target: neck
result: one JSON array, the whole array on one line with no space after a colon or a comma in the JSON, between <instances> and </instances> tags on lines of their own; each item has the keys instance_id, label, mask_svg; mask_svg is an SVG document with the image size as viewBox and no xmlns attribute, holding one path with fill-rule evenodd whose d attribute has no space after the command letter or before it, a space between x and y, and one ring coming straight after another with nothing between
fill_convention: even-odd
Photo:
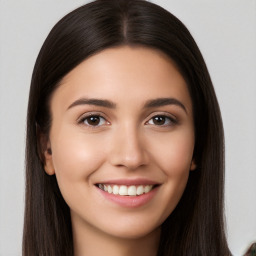
<instances>
[{"instance_id":1,"label":"neck","mask_svg":"<svg viewBox=\"0 0 256 256\"><path fill-rule=\"evenodd\" d=\"M156 256L158 248L160 236L160 228L142 237L134 238L122 238L114 236L107 234L96 228L85 223L77 223L72 223L73 235L74 252L74 256L97 256L101 255L122 256Z\"/></svg>"}]
</instances>

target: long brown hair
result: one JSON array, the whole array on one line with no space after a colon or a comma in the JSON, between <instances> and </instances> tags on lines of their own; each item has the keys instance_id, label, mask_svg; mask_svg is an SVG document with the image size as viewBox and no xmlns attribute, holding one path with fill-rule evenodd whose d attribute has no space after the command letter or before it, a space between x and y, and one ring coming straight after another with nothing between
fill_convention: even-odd
<instances>
[{"instance_id":1,"label":"long brown hair","mask_svg":"<svg viewBox=\"0 0 256 256\"><path fill-rule=\"evenodd\" d=\"M204 60L194 40L185 26L174 16L162 8L152 3L141 0L99 0L78 8L61 19L54 27L48 36L42 47L36 62L32 78L29 99L27 118L26 165L26 197L23 242L23 256L43 255L52 256L73 256L73 247L70 211L59 190L55 176L49 176L45 173L41 156L38 133L47 135L51 126L51 115L49 107L50 97L63 77L80 63L90 56L104 49L122 45L138 45L158 49L162 51L174 61L186 81L192 99L196 142L195 143L194 158L197 164L197 169L191 173L183 196L175 209L162 225L161 237L158 256L184 255L200 255L215 256L230 255L225 236L223 218L224 156L224 137L220 111L211 80Z\"/></svg>"}]
</instances>

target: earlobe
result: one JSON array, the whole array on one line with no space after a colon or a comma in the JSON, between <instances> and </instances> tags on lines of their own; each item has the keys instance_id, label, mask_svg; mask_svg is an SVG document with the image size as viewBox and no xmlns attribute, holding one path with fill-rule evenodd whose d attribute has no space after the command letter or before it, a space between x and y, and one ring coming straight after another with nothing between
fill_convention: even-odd
<instances>
[{"instance_id":1,"label":"earlobe","mask_svg":"<svg viewBox=\"0 0 256 256\"><path fill-rule=\"evenodd\" d=\"M44 161L45 159L44 166L45 172L49 175L54 175L55 173L55 171L52 158L52 152L50 147L50 143L48 141L47 146L47 148L44 152Z\"/></svg>"},{"instance_id":2,"label":"earlobe","mask_svg":"<svg viewBox=\"0 0 256 256\"><path fill-rule=\"evenodd\" d=\"M40 128L37 124L36 129L38 140L38 151L39 157L44 166L44 168L45 172L49 175L54 175L55 173L54 167L52 159L52 154L51 145L48 136L47 136L40 131Z\"/></svg>"},{"instance_id":3,"label":"earlobe","mask_svg":"<svg viewBox=\"0 0 256 256\"><path fill-rule=\"evenodd\" d=\"M190 170L193 171L197 168L197 166L194 159L193 159L191 163Z\"/></svg>"}]
</instances>

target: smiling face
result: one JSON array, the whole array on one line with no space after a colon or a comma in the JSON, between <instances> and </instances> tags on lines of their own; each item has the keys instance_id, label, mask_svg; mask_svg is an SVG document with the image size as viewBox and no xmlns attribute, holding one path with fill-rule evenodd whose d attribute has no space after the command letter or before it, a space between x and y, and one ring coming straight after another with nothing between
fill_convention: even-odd
<instances>
[{"instance_id":1,"label":"smiling face","mask_svg":"<svg viewBox=\"0 0 256 256\"><path fill-rule=\"evenodd\" d=\"M133 48L126 46L105 50L87 59L65 76L51 98L52 125L50 131L48 145L53 153L45 152L45 170L50 175L55 174L63 197L70 208L73 230L89 230L116 237L129 238L136 238L145 236L153 231L157 231L159 227L175 208L180 199L185 188L190 170L196 169L193 162L194 136L194 131L191 99L185 81L171 60L162 53L156 50L140 47Z\"/></svg>"}]
</instances>

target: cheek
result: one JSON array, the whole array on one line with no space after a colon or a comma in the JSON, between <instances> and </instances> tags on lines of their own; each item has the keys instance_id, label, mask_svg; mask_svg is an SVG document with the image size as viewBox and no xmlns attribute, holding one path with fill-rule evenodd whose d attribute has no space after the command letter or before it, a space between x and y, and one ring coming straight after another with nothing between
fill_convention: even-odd
<instances>
[{"instance_id":1,"label":"cheek","mask_svg":"<svg viewBox=\"0 0 256 256\"><path fill-rule=\"evenodd\" d=\"M175 176L179 176L189 172L192 159L193 155L194 145L194 139L193 130L188 130L182 132L178 131L177 133L171 133L170 135L156 138L157 142L154 143L154 148L152 145L152 157L154 157L155 161L159 166L161 170L163 170L168 177Z\"/></svg>"},{"instance_id":2,"label":"cheek","mask_svg":"<svg viewBox=\"0 0 256 256\"><path fill-rule=\"evenodd\" d=\"M52 135L53 140L51 142L52 146L53 160L55 171L59 186L63 193L65 195L65 190L71 187L74 188L77 186L79 187L79 182L88 180L91 174L101 166L104 161L105 155L100 139L96 140L91 136L86 136L81 132L74 132L72 128L67 128L63 129L59 129L58 133Z\"/></svg>"},{"instance_id":3,"label":"cheek","mask_svg":"<svg viewBox=\"0 0 256 256\"><path fill-rule=\"evenodd\" d=\"M190 130L189 132L177 133L170 134L169 138L161 139L158 135L158 143L155 143L154 154L152 151L152 158L156 164L162 171L165 177L165 183L163 187L164 191L164 195L161 199L165 209L163 212L163 219L167 218L174 209L178 203L183 193L187 183L190 170L191 163L193 155L194 143L194 137Z\"/></svg>"}]
</instances>

